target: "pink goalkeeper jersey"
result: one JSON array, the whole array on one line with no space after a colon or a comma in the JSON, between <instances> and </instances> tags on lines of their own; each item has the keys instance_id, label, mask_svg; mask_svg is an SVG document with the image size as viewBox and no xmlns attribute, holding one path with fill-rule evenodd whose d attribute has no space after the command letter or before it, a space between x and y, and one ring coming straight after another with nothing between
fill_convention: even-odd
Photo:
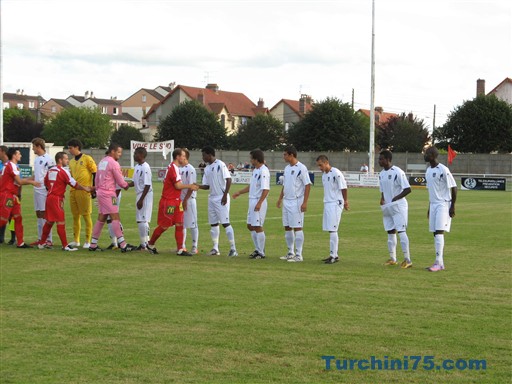
<instances>
[{"instance_id":1,"label":"pink goalkeeper jersey","mask_svg":"<svg viewBox=\"0 0 512 384\"><path fill-rule=\"evenodd\" d=\"M118 162L110 156L107 156L102 159L98 165L96 174L95 179L95 183L96 191L101 194L116 194L116 184L123 189L127 187L127 182L125 181L121 171L121 168Z\"/></svg>"}]
</instances>

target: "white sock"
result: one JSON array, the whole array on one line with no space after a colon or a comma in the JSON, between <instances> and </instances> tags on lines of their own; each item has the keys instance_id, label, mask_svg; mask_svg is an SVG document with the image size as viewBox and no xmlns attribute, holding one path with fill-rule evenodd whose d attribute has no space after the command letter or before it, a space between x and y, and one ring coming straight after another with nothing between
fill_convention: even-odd
<instances>
[{"instance_id":1,"label":"white sock","mask_svg":"<svg viewBox=\"0 0 512 384\"><path fill-rule=\"evenodd\" d=\"M435 249L436 255L436 263L441 266L444 266L443 254L444 248L444 234L438 234L434 236Z\"/></svg>"},{"instance_id":2,"label":"white sock","mask_svg":"<svg viewBox=\"0 0 512 384\"><path fill-rule=\"evenodd\" d=\"M257 246L256 248L260 254L265 255L265 249L266 237L265 232L258 232L260 233L256 233L257 241Z\"/></svg>"},{"instance_id":3,"label":"white sock","mask_svg":"<svg viewBox=\"0 0 512 384\"><path fill-rule=\"evenodd\" d=\"M113 245L118 246L117 237L114 232L113 228L112 227L112 223L107 223L109 232L109 235L111 239L111 244L115 244Z\"/></svg>"},{"instance_id":4,"label":"white sock","mask_svg":"<svg viewBox=\"0 0 512 384\"><path fill-rule=\"evenodd\" d=\"M182 249L186 249L186 243L187 229L185 228L183 228L183 238Z\"/></svg>"},{"instance_id":5,"label":"white sock","mask_svg":"<svg viewBox=\"0 0 512 384\"><path fill-rule=\"evenodd\" d=\"M388 234L388 248L390 256L391 259L395 261L396 261L396 253L397 239L396 234Z\"/></svg>"},{"instance_id":6,"label":"white sock","mask_svg":"<svg viewBox=\"0 0 512 384\"><path fill-rule=\"evenodd\" d=\"M219 241L220 229L218 225L216 226L211 226L210 233L213 244L213 248L216 250L219 250Z\"/></svg>"},{"instance_id":7,"label":"white sock","mask_svg":"<svg viewBox=\"0 0 512 384\"><path fill-rule=\"evenodd\" d=\"M199 231L197 227L193 228L190 228L192 243L192 248L196 248L198 247L198 243Z\"/></svg>"},{"instance_id":8,"label":"white sock","mask_svg":"<svg viewBox=\"0 0 512 384\"><path fill-rule=\"evenodd\" d=\"M258 245L257 232L253 230L251 232L250 230L252 240L254 245L254 249L257 250L258 250Z\"/></svg>"},{"instance_id":9,"label":"white sock","mask_svg":"<svg viewBox=\"0 0 512 384\"><path fill-rule=\"evenodd\" d=\"M146 237L145 244L147 244L149 242L150 238L150 227L149 222L146 222Z\"/></svg>"},{"instance_id":10,"label":"white sock","mask_svg":"<svg viewBox=\"0 0 512 384\"><path fill-rule=\"evenodd\" d=\"M408 236L406 232L399 232L400 242L402 250L404 255L404 259L409 260L410 262L411 259L409 249L409 240Z\"/></svg>"},{"instance_id":11,"label":"white sock","mask_svg":"<svg viewBox=\"0 0 512 384\"><path fill-rule=\"evenodd\" d=\"M147 222L138 222L137 224L139 235L140 241L140 245L145 245L147 241L147 235L148 237L147 231L148 225L147 227Z\"/></svg>"},{"instance_id":12,"label":"white sock","mask_svg":"<svg viewBox=\"0 0 512 384\"><path fill-rule=\"evenodd\" d=\"M292 230L288 231L285 231L285 238L287 245L288 249L288 253L294 254L295 233L293 230Z\"/></svg>"},{"instance_id":13,"label":"white sock","mask_svg":"<svg viewBox=\"0 0 512 384\"><path fill-rule=\"evenodd\" d=\"M44 218L37 218L37 224L38 236L38 240L40 240L42 236L43 228L46 221ZM48 238L48 242L50 240L49 236ZM50 233L51 235L51 232Z\"/></svg>"},{"instance_id":14,"label":"white sock","mask_svg":"<svg viewBox=\"0 0 512 384\"><path fill-rule=\"evenodd\" d=\"M304 234L302 230L298 231L295 231L295 240L296 256L298 256L302 257L302 252L304 241Z\"/></svg>"},{"instance_id":15,"label":"white sock","mask_svg":"<svg viewBox=\"0 0 512 384\"><path fill-rule=\"evenodd\" d=\"M339 239L338 232L330 232L330 257L338 257L338 247Z\"/></svg>"},{"instance_id":16,"label":"white sock","mask_svg":"<svg viewBox=\"0 0 512 384\"><path fill-rule=\"evenodd\" d=\"M227 236L228 242L229 240L231 250L236 250L235 242L234 231L233 227L230 224L229 226L225 228L225 231Z\"/></svg>"}]
</instances>

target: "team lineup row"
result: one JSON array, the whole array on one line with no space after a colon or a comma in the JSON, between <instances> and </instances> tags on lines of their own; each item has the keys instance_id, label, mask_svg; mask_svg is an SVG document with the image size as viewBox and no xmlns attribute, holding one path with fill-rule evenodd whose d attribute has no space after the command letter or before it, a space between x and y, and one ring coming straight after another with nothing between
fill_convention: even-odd
<instances>
[{"instance_id":1,"label":"team lineup row","mask_svg":"<svg viewBox=\"0 0 512 384\"><path fill-rule=\"evenodd\" d=\"M21 157L18 149L0 147L0 156L3 165L2 176L0 226L4 226L12 218L19 248L31 247L24 243L20 203L18 196L20 184L34 184L34 204L38 222L38 241L32 244L42 249L52 245L51 228L57 222L57 231L65 251L75 251L80 245L81 217L85 222L86 237L84 247L92 251L101 251L97 241L106 222L113 240L109 248L119 247L122 251L145 250L156 255L156 242L167 229L174 226L177 254L181 256L191 256L198 253L198 229L196 196L198 189L209 190L208 203L208 218L212 243L211 256L220 255L219 247L220 225L224 228L230 246L229 257L238 257L233 228L230 223L230 199L231 175L225 163L215 157L215 150L208 146L202 149L203 160L206 164L201 185L197 184L196 170L189 162L189 150L176 148L164 178L162 194L159 202L157 226L150 237L150 225L153 206L152 170L146 161L147 151L143 148L137 148L134 153L135 166L133 181L125 181L118 161L122 154L122 148L114 143L109 146L105 156L97 165L91 157L81 152L82 144L78 139L69 140L68 147L72 160L63 152L56 153L54 162L46 152L44 140L37 138L32 141L32 149L37 156L34 165L34 178L21 180L16 164ZM383 168L379 176L384 229L388 232L388 248L390 257L385 265L397 265L397 233L404 257L401 268L412 268L407 232L408 208L406 197L412 191L406 176L402 170L392 164L392 152L385 150L379 154L379 165ZM311 185L308 169L298 160L296 148L289 146L284 149L283 156L286 163L281 191L276 206L282 210L282 219L288 252L281 259L291 262L301 262L304 241L303 226ZM425 151L425 161L431 164L425 173L429 192L429 230L433 232L436 258L434 263L428 270L434 272L444 270L444 232L450 232L451 220L455 215L456 183L448 168L437 161L438 151L434 146ZM265 238L264 225L267 209L267 198L270 188L270 173L265 164L264 153L258 149L250 151L250 160L253 167L250 184L232 195L234 199L245 193L249 194L247 224L254 246L253 259L265 259ZM347 185L342 172L330 164L327 156L321 155L315 160L321 172L324 191L323 230L329 232L329 257L323 260L327 264L338 263L338 231L343 209L349 209ZM136 198L136 219L140 240L138 247L128 244L124 237L119 215L120 189L135 188ZM67 185L71 186L70 203L73 220L73 241L68 243L65 230L64 197ZM92 198L97 198L98 220L92 226ZM189 252L184 242L188 232L192 243Z\"/></svg>"}]
</instances>

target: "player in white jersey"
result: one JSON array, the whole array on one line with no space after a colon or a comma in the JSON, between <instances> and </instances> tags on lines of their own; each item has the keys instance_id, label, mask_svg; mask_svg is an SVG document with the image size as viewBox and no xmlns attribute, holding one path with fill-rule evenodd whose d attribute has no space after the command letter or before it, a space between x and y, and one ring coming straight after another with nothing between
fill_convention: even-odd
<instances>
[{"instance_id":1,"label":"player in white jersey","mask_svg":"<svg viewBox=\"0 0 512 384\"><path fill-rule=\"evenodd\" d=\"M242 194L249 193L249 205L247 219L247 227L251 233L252 239L256 250L248 257L255 259L261 259L265 258L265 245L266 237L263 227L267 210L267 198L270 188L270 173L265 163L263 151L257 149L250 152L250 160L254 169L252 173L250 185L233 194L233 198L235 199Z\"/></svg>"},{"instance_id":2,"label":"player in white jersey","mask_svg":"<svg viewBox=\"0 0 512 384\"><path fill-rule=\"evenodd\" d=\"M215 151L211 146L207 146L202 149L203 161L208 164L204 171L203 180L203 184L198 187L201 189L210 190L208 201L208 215L211 228L210 232L213 244L213 248L209 253L210 256L220 255L219 246L219 237L220 233L219 222L225 229L228 240L230 244L230 251L228 256L233 257L238 255L235 244L234 231L230 223L230 199L229 192L231 184L231 176L224 162L215 158Z\"/></svg>"},{"instance_id":3,"label":"player in white jersey","mask_svg":"<svg viewBox=\"0 0 512 384\"><path fill-rule=\"evenodd\" d=\"M134 187L136 195L136 220L138 228L140 243L138 247L133 250L141 251L146 250L147 244L149 240L150 227L149 224L151 221L153 205L153 199L152 176L151 169L149 165L145 160L147 156L147 150L141 146L135 149L133 157L135 162L137 163L134 169L133 179L134 180L128 183L130 187Z\"/></svg>"},{"instance_id":4,"label":"player in white jersey","mask_svg":"<svg viewBox=\"0 0 512 384\"><path fill-rule=\"evenodd\" d=\"M197 221L197 207L196 198L197 192L191 189L183 189L181 192L181 197L184 213L184 223L183 221L184 230L183 243L182 248L186 250L186 236L189 230L191 235L192 245L190 253L193 254L198 254L198 245L199 229ZM185 154L186 161L184 161L184 165L179 168L183 185L184 184L196 184L197 180L197 174L195 168L189 163L190 153L187 148L182 149Z\"/></svg>"},{"instance_id":5,"label":"player in white jersey","mask_svg":"<svg viewBox=\"0 0 512 384\"><path fill-rule=\"evenodd\" d=\"M329 243L330 247L329 257L323 260L327 264L333 264L339 261L338 249L339 241L338 229L343 209L349 210L347 185L344 176L340 170L331 166L328 157L324 155L319 155L316 160L317 166L322 172L322 182L324 190L323 231L327 231L330 235Z\"/></svg>"},{"instance_id":6,"label":"player in white jersey","mask_svg":"<svg viewBox=\"0 0 512 384\"><path fill-rule=\"evenodd\" d=\"M44 185L44 180L49 168L55 166L55 162L50 155L46 153L45 146L45 141L41 138L36 138L32 140L32 149L36 157L34 161L34 174L33 179L42 185L39 187L34 187L34 207L37 219L38 241L31 244L32 245L36 245L41 238L44 225L46 221L46 205L47 191ZM52 247L52 233L51 230L47 240L47 246Z\"/></svg>"},{"instance_id":7,"label":"player in white jersey","mask_svg":"<svg viewBox=\"0 0 512 384\"><path fill-rule=\"evenodd\" d=\"M297 149L293 146L289 146L284 149L283 155L284 161L288 163L284 170L283 187L277 202L277 208L282 208L282 217L288 251L287 255L280 258L292 262L299 262L303 261L302 251L304 242L303 226L304 220L304 213L307 209L307 204L309 196L311 184L308 171L305 165L298 161L297 156Z\"/></svg>"},{"instance_id":8,"label":"player in white jersey","mask_svg":"<svg viewBox=\"0 0 512 384\"><path fill-rule=\"evenodd\" d=\"M404 172L398 167L392 164L392 153L388 150L382 150L379 156L379 164L383 169L379 175L379 184L381 195L380 204L383 215L383 220L384 228L388 234L388 249L390 257L384 265L397 265L396 253L397 243L397 231L399 236L402 250L404 256L404 260L401 264L401 268L411 268L412 264L409 247L409 240L406 232L408 221L408 204L405 196L411 193L411 187Z\"/></svg>"},{"instance_id":9,"label":"player in white jersey","mask_svg":"<svg viewBox=\"0 0 512 384\"><path fill-rule=\"evenodd\" d=\"M439 153L436 147L429 147L426 151L424 157L425 161L431 164L426 171L426 181L429 194L429 208L427 214L429 221L429 229L434 235L434 239L436 258L435 263L427 269L432 272L444 270L444 232L450 232L451 220L455 215L455 205L457 194L457 185L449 169L437 160Z\"/></svg>"}]
</instances>

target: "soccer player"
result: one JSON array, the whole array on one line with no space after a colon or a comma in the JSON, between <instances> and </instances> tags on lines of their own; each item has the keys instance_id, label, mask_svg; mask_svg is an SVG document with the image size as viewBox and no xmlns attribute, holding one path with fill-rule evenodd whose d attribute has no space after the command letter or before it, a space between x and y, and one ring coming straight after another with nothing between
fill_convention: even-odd
<instances>
[{"instance_id":1,"label":"soccer player","mask_svg":"<svg viewBox=\"0 0 512 384\"><path fill-rule=\"evenodd\" d=\"M283 155L284 161L288 163L284 170L283 187L277 202L277 208L282 208L282 219L285 230L285 235L288 251L287 255L279 258L291 262L303 262L303 257L302 252L304 241L303 227L304 219L304 214L307 209L307 204L310 192L311 182L309 177L308 168L297 159L297 149L293 146L289 146L284 149Z\"/></svg>"},{"instance_id":2,"label":"soccer player","mask_svg":"<svg viewBox=\"0 0 512 384\"><path fill-rule=\"evenodd\" d=\"M444 232L450 232L451 220L455 215L455 205L457 194L457 185L449 169L437 160L439 153L436 147L430 147L425 151L424 160L430 164L426 171L426 181L429 194L429 208L427 212L427 216L429 220L429 229L434 235L434 239L436 258L435 262L432 266L427 268L431 272L441 271L445 269L443 256L444 248Z\"/></svg>"},{"instance_id":3,"label":"soccer player","mask_svg":"<svg viewBox=\"0 0 512 384\"><path fill-rule=\"evenodd\" d=\"M9 148L7 152L8 162L3 166L0 193L0 226L5 226L8 222L11 215L14 221L17 244L17 248L31 248L31 246L26 244L23 239L24 232L21 213L21 204L18 196L19 190L19 186L31 184L35 187L41 187L40 183L32 179L21 179L19 170L17 164L22 158L21 152L16 148Z\"/></svg>"},{"instance_id":4,"label":"soccer player","mask_svg":"<svg viewBox=\"0 0 512 384\"><path fill-rule=\"evenodd\" d=\"M379 164L383 169L379 175L379 184L381 195L380 203L383 214L383 225L388 234L388 247L390 258L385 263L385 265L397 265L396 251L397 245L397 231L399 237L402 250L404 256L404 260L401 264L401 268L407 269L412 267L409 245L409 239L406 232L408 221L408 204L405 197L411 193L411 188L404 172L398 167L392 164L392 153L388 150L382 150L379 155Z\"/></svg>"},{"instance_id":5,"label":"soccer player","mask_svg":"<svg viewBox=\"0 0 512 384\"><path fill-rule=\"evenodd\" d=\"M111 143L106 152L106 156L102 159L98 165L95 180L99 214L93 229L91 243L88 251L103 251L98 246L98 238L109 215L112 220L112 225L122 253L133 250L132 246L126 243L123 234L120 223L119 207L116 192L116 184L127 191L129 187L128 183L124 180L118 160L122 155L122 147L115 143Z\"/></svg>"},{"instance_id":6,"label":"soccer player","mask_svg":"<svg viewBox=\"0 0 512 384\"><path fill-rule=\"evenodd\" d=\"M46 215L46 219L41 238L38 244L39 249L44 249L46 244L47 239L55 222L57 223L57 232L61 241L63 251L75 251L78 249L68 245L65 226L64 200L67 184L78 190L83 190L87 192L92 191L91 187L84 187L79 184L73 179L68 171L62 167L68 166L69 162L68 155L64 152L58 152L55 156L55 160L56 166L51 167L48 171L45 177L45 186L48 192L46 203L47 210Z\"/></svg>"},{"instance_id":7,"label":"soccer player","mask_svg":"<svg viewBox=\"0 0 512 384\"><path fill-rule=\"evenodd\" d=\"M92 199L96 196L95 192L89 193L86 191L71 188L70 193L70 205L73 218L73 240L70 245L76 247L80 247L81 217L83 217L85 224L85 242L82 248L89 248L91 241L93 227L92 218ZM91 156L81 152L82 144L80 140L76 139L72 139L67 142L68 149L73 158L70 159L69 166L71 175L81 186L94 187L94 180L97 169L96 164Z\"/></svg>"},{"instance_id":8,"label":"soccer player","mask_svg":"<svg viewBox=\"0 0 512 384\"><path fill-rule=\"evenodd\" d=\"M191 189L185 189L181 191L181 197L184 213L184 236L182 248L186 250L186 238L188 230L190 231L192 243L191 254L198 254L198 244L199 230L197 220L197 207L196 198L197 192ZM184 165L180 169L182 183L187 184L195 184L197 181L197 176L195 168L189 163L190 152L185 148L183 148L185 155Z\"/></svg>"},{"instance_id":9,"label":"soccer player","mask_svg":"<svg viewBox=\"0 0 512 384\"><path fill-rule=\"evenodd\" d=\"M41 138L36 138L32 140L32 149L36 157L34 163L34 180L42 185L39 187L35 187L33 196L34 200L34 207L37 219L38 240L30 245L38 245L42 235L43 227L46 221L46 205L47 191L44 185L45 176L50 168L56 164L49 154L46 153L45 146L45 141ZM50 231L47 243L48 248L52 246L52 235Z\"/></svg>"},{"instance_id":10,"label":"soccer player","mask_svg":"<svg viewBox=\"0 0 512 384\"><path fill-rule=\"evenodd\" d=\"M173 161L168 166L164 182L161 198L159 204L157 228L156 227L147 245L147 250L153 254L158 254L157 250L154 246L159 237L170 227L175 226L175 238L178 250L176 255L183 256L192 256L192 254L183 248L183 208L180 197L182 190L189 189L197 191L199 185L191 184L183 184L181 178L180 172L178 167L184 165L186 157L185 152L180 148L173 150Z\"/></svg>"},{"instance_id":11,"label":"soccer player","mask_svg":"<svg viewBox=\"0 0 512 384\"><path fill-rule=\"evenodd\" d=\"M204 162L208 164L204 170L203 183L198 188L211 191L208 198L208 212L209 222L211 226L210 232L213 245L213 249L207 254L211 256L220 255L219 246L219 237L220 233L219 222L224 227L230 246L230 250L228 256L233 257L238 256L235 243L234 230L230 223L230 199L229 192L231 184L231 176L224 162L216 158L214 147L207 146L202 149L202 157Z\"/></svg>"},{"instance_id":12,"label":"soccer player","mask_svg":"<svg viewBox=\"0 0 512 384\"><path fill-rule=\"evenodd\" d=\"M153 199L152 176L150 165L146 162L147 150L141 146L135 149L133 157L135 162L137 163L134 170L133 181L129 182L130 187L135 187L136 197L136 219L140 240L140 245L134 250L146 250L150 229L149 224L151 221L153 205Z\"/></svg>"},{"instance_id":13,"label":"soccer player","mask_svg":"<svg viewBox=\"0 0 512 384\"><path fill-rule=\"evenodd\" d=\"M233 194L233 200L242 194L249 193L249 205L247 217L247 227L251 233L251 235L255 248L254 252L249 257L252 259L265 259L265 245L266 237L263 227L267 210L267 198L270 188L270 173L265 163L263 151L257 149L250 152L250 160L254 169L252 173L250 185Z\"/></svg>"},{"instance_id":14,"label":"soccer player","mask_svg":"<svg viewBox=\"0 0 512 384\"><path fill-rule=\"evenodd\" d=\"M9 148L1 144L0 149L0 186L1 184L1 177L2 171L5 165L8 161L7 153L8 149ZM7 226L5 225L4 225L0 227L0 243L3 243L5 240L5 231Z\"/></svg>"},{"instance_id":15,"label":"soccer player","mask_svg":"<svg viewBox=\"0 0 512 384\"><path fill-rule=\"evenodd\" d=\"M328 157L324 155L321 155L316 158L317 167L322 171L322 182L324 189L323 231L329 232L330 240L329 239L330 249L329 257L323 260L327 264L333 264L339 261L338 251L339 239L338 231L343 209L349 210L348 194L346 181L341 171L336 168L331 166Z\"/></svg>"}]
</instances>

